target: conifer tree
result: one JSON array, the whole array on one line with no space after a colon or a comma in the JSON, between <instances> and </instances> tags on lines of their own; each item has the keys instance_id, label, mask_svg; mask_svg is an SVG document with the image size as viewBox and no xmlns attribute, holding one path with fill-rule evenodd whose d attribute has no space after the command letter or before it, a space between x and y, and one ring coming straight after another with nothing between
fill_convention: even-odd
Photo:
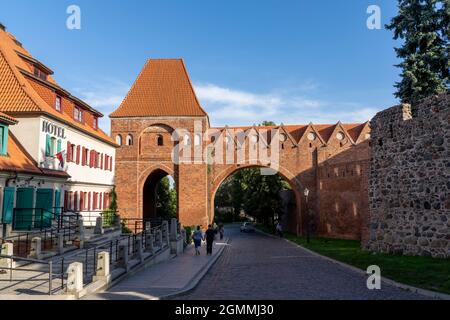
<instances>
[{"instance_id":1,"label":"conifer tree","mask_svg":"<svg viewBox=\"0 0 450 320\"><path fill-rule=\"evenodd\" d=\"M449 90L449 61L448 16L449 0L399 0L399 12L386 27L394 32L394 40L403 39L403 46L395 49L398 57L403 61L397 66L402 69L401 76L401 81L395 84L397 90L395 94L404 103L415 104L426 97L445 92Z\"/></svg>"}]
</instances>

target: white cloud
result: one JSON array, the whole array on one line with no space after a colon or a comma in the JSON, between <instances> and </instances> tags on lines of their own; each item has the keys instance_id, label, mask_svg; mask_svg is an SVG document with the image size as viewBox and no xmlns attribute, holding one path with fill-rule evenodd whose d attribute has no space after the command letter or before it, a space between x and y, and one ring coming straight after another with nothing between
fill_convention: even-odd
<instances>
[{"instance_id":1,"label":"white cloud","mask_svg":"<svg viewBox=\"0 0 450 320\"><path fill-rule=\"evenodd\" d=\"M112 79L96 79L98 80L83 83L83 87L74 88L73 91L75 95L97 110L103 113L104 117L100 121L100 126L105 132L110 133L110 120L108 115L116 109L121 103L125 97L130 87L128 84Z\"/></svg>"},{"instance_id":2,"label":"white cloud","mask_svg":"<svg viewBox=\"0 0 450 320\"><path fill-rule=\"evenodd\" d=\"M197 95L203 106L209 114L213 125L250 125L268 120L278 123L293 124L319 123L354 122L365 122L374 116L378 109L369 107L364 107L357 103L351 102L330 102L325 100L309 97L304 93L305 89L314 90L318 88L317 84L310 83L304 87L300 86L296 90L290 89L278 90L268 93L256 93L222 87L214 84L196 84L195 87Z\"/></svg>"}]
</instances>

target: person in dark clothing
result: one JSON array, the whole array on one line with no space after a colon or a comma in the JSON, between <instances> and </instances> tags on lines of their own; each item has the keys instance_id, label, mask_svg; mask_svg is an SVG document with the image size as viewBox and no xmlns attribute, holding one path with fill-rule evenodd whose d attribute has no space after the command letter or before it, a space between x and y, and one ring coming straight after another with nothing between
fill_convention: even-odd
<instances>
[{"instance_id":1,"label":"person in dark clothing","mask_svg":"<svg viewBox=\"0 0 450 320\"><path fill-rule=\"evenodd\" d=\"M224 225L222 224L220 224L219 228L220 240L223 240L224 234Z\"/></svg>"},{"instance_id":2,"label":"person in dark clothing","mask_svg":"<svg viewBox=\"0 0 450 320\"><path fill-rule=\"evenodd\" d=\"M205 233L204 239L206 240L207 246L207 255L212 255L212 248L215 236L215 231L212 225L209 225L207 230Z\"/></svg>"}]
</instances>

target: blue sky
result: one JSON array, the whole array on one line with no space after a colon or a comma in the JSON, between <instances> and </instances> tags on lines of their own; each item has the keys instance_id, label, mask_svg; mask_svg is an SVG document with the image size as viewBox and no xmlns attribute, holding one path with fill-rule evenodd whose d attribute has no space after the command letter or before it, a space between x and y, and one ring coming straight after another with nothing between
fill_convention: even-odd
<instances>
[{"instance_id":1,"label":"blue sky","mask_svg":"<svg viewBox=\"0 0 450 320\"><path fill-rule=\"evenodd\" d=\"M0 0L0 20L24 45L33 55L55 71L55 77L58 83L107 115L101 121L102 128L109 130L109 114L118 106L148 58L184 58L202 105L210 115L211 125L250 125L266 120L289 124L348 122L367 121L377 112L398 102L393 94L399 71L394 65L398 63L393 48L396 44L389 30L369 30L366 25L368 5L379 5L383 26L396 14L396 0L325 0L321 1L303 0L213 0L120 1L116 0L39 0ZM81 30L66 29L67 7L72 4L78 5L81 10Z\"/></svg>"}]
</instances>

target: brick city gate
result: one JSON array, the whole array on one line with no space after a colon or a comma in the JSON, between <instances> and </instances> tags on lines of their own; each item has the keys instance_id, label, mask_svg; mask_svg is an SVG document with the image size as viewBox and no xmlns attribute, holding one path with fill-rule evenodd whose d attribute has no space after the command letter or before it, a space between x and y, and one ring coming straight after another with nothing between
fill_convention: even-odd
<instances>
[{"instance_id":1,"label":"brick city gate","mask_svg":"<svg viewBox=\"0 0 450 320\"><path fill-rule=\"evenodd\" d=\"M309 189L308 208L319 234L334 237L360 239L368 212L367 174L368 166L370 129L368 123L359 124L301 125L284 125L269 127L233 127L211 128L207 114L198 102L183 61L174 59L148 60L121 106L110 115L112 135L121 146L116 153L116 188L119 209L123 218L141 218L151 216L154 205L154 194L156 183L166 175L171 175L175 181L178 198L178 216L183 225L206 225L214 219L214 196L221 183L228 177L238 170L247 167L271 168L288 181L295 195L297 205L289 220L289 230L303 232L306 209L304 190Z\"/></svg>"}]
</instances>

